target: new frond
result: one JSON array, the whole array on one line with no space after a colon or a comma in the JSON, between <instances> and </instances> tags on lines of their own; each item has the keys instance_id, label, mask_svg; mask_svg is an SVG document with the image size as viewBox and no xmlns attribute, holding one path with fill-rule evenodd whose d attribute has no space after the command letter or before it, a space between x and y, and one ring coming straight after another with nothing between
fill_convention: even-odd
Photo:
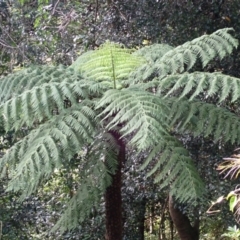
<instances>
[{"instance_id":1,"label":"new frond","mask_svg":"<svg viewBox=\"0 0 240 240\"><path fill-rule=\"evenodd\" d=\"M83 73L84 76L88 77L97 81L105 81L110 83L109 88L110 86L113 88L121 87L119 80L126 78L129 74L132 71L141 64L144 60L140 57L132 54L130 50L123 47L122 45L110 42L105 42L98 50L88 52L79 57L76 61L71 67Z\"/></svg>"}]
</instances>

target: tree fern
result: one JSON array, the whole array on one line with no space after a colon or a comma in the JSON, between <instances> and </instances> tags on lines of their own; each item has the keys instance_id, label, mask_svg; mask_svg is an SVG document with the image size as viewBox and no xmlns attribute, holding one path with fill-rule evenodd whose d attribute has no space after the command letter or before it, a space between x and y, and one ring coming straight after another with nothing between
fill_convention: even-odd
<instances>
[{"instance_id":1,"label":"tree fern","mask_svg":"<svg viewBox=\"0 0 240 240\"><path fill-rule=\"evenodd\" d=\"M62 168L65 162L73 158L80 152L84 152L79 176L82 176L76 194L72 199L55 229L72 229L89 214L92 205L99 203L101 195L110 188L111 180L119 170L121 158L121 150L125 151L125 145L139 152L149 153L143 167L149 166L151 169L148 175L154 176L162 188L169 187L172 195L181 202L192 204L197 202L204 192L204 186L193 163L188 152L174 134L180 134L185 133L208 136L213 135L215 140L220 140L223 136L225 141L238 142L240 130L237 119L233 114L219 107L194 100L197 95L205 96L217 95L221 101L231 96L233 101L239 98L238 79L225 76L219 73L182 73L191 70L197 61L201 61L203 66L216 57L222 58L231 52L237 45L237 40L229 34L230 29L223 29L212 34L203 36L176 48L162 44L147 47L139 50L134 53L120 45L107 42L100 49L83 54L70 68L45 66L39 67L32 67L3 78L0 82L0 111L5 130L18 131L26 127L26 136L18 140L13 147L9 149L0 162L0 168L3 177L5 171L9 171L11 178L7 190L21 191L23 197L27 196L35 191L40 184L46 180L56 168ZM187 99L182 97L191 97L192 102ZM175 99L171 96L182 96Z\"/></svg>"}]
</instances>

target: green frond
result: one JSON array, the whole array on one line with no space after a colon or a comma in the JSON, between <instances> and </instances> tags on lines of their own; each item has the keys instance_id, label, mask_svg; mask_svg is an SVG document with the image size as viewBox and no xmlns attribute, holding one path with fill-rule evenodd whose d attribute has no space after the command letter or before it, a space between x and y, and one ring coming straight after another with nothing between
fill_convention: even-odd
<instances>
[{"instance_id":1,"label":"green frond","mask_svg":"<svg viewBox=\"0 0 240 240\"><path fill-rule=\"evenodd\" d=\"M145 91L141 91L138 89L124 89L120 90L111 90L107 91L100 101L97 104L97 109L101 108L105 108L100 115L104 120L108 120L108 125L105 127L108 129L112 129L117 126L122 126L120 131L122 135L122 137L127 136L131 136L131 140L130 143L136 145L140 149L145 149L157 143L162 136L167 134L168 127L166 124L167 115L169 110L163 101L158 97L152 94Z\"/></svg>"},{"instance_id":2,"label":"green frond","mask_svg":"<svg viewBox=\"0 0 240 240\"><path fill-rule=\"evenodd\" d=\"M132 51L123 47L122 45L110 42L107 42L101 46L98 50L88 52L80 56L76 61L70 68L80 71L84 76L95 80L96 81L105 81L110 83L112 88L121 88L121 84L120 80L126 78L129 74L132 71L142 63L143 59L139 56L131 54Z\"/></svg>"},{"instance_id":3,"label":"green frond","mask_svg":"<svg viewBox=\"0 0 240 240\"><path fill-rule=\"evenodd\" d=\"M81 172L82 179L80 182L79 188L74 196L70 201L66 209L60 219L51 231L61 230L59 231L62 232L78 227L86 218L91 212L93 207L97 207L100 203L101 198L102 194L111 183L111 174L113 174L117 168L117 157L116 144L110 134L105 133L94 142L93 143L89 153L85 157L87 160L83 166L83 170Z\"/></svg>"},{"instance_id":4,"label":"green frond","mask_svg":"<svg viewBox=\"0 0 240 240\"><path fill-rule=\"evenodd\" d=\"M81 76L72 70L67 68L63 66L51 66L47 65L45 66L33 66L14 73L1 78L0 79L0 99L1 103L6 101L22 93L27 90L29 90L37 86L40 86L45 83L66 81L70 82L79 81L81 78Z\"/></svg>"},{"instance_id":5,"label":"green frond","mask_svg":"<svg viewBox=\"0 0 240 240\"><path fill-rule=\"evenodd\" d=\"M158 92L166 96L175 95L179 95L179 99L189 95L190 100L194 99L201 94L204 94L206 99L213 96L221 102L230 97L230 100L233 102L240 98L240 79L233 77L217 72L212 73L202 72L196 72L192 73L185 73L181 74L171 75L159 80Z\"/></svg>"},{"instance_id":6,"label":"green frond","mask_svg":"<svg viewBox=\"0 0 240 240\"><path fill-rule=\"evenodd\" d=\"M142 81L151 80L155 77L163 78L170 74L182 73L182 72L190 70L195 64L199 59L201 62L204 68L210 61L217 57L221 59L226 56L230 54L234 48L237 48L238 44L237 40L228 33L233 29L229 28L224 28L226 29L221 29L209 35L204 35L191 41L185 43L169 51L168 51L153 64L150 65L147 63L143 65L139 68L132 74L131 74L129 82L134 81Z\"/></svg>"},{"instance_id":7,"label":"green frond","mask_svg":"<svg viewBox=\"0 0 240 240\"><path fill-rule=\"evenodd\" d=\"M141 48L133 53L133 55L139 55L143 57L150 64L154 63L156 61L169 51L173 49L173 47L167 44L155 44Z\"/></svg>"},{"instance_id":8,"label":"green frond","mask_svg":"<svg viewBox=\"0 0 240 240\"><path fill-rule=\"evenodd\" d=\"M196 204L198 199L205 193L204 185L193 162L190 157L188 152L176 138L170 136L165 138L152 148L146 160L142 166L141 169L145 168L149 165L153 166L148 175L149 176L153 175L155 178L155 182L159 184L162 189L166 187L170 188L170 193L176 197L179 202L188 203L192 205Z\"/></svg>"},{"instance_id":9,"label":"green frond","mask_svg":"<svg viewBox=\"0 0 240 240\"><path fill-rule=\"evenodd\" d=\"M209 104L199 101L188 101L187 99L183 99L179 100L175 98L168 98L169 106L171 113L169 117L171 120L171 125L177 132L182 133L191 133L196 136L201 136L207 137L212 136L215 141L222 140L220 141L226 142L230 141L232 144L240 142L240 126L239 117L235 114L222 107L217 107L213 104Z\"/></svg>"},{"instance_id":10,"label":"green frond","mask_svg":"<svg viewBox=\"0 0 240 240\"><path fill-rule=\"evenodd\" d=\"M84 99L88 98L87 90L82 87L82 83L78 81L70 83L67 81L59 82L54 82L43 84L40 86L33 87L31 90L27 90L3 103L0 106L0 111L3 115L5 123L5 128L7 131L11 129L19 129L25 125L31 127L37 122L51 118L57 108L58 113L66 109L65 100L70 101L72 106L78 104L79 99Z\"/></svg>"},{"instance_id":11,"label":"green frond","mask_svg":"<svg viewBox=\"0 0 240 240\"><path fill-rule=\"evenodd\" d=\"M9 175L11 179L8 186L8 190L16 191L21 190L23 197L27 196L34 192L41 181L49 177L55 168L61 167L62 163L69 160L86 145L91 143L95 134L96 123L94 119L96 118L94 111L90 108L81 104L66 110L64 114L55 116L49 121L40 126L37 130L32 130L25 138L14 145L2 158L0 164L0 171L6 172L3 170L9 165L11 166Z\"/></svg>"},{"instance_id":12,"label":"green frond","mask_svg":"<svg viewBox=\"0 0 240 240\"><path fill-rule=\"evenodd\" d=\"M226 29L221 29L209 35L204 35L180 46L165 54L160 61L163 62L171 62L174 58L178 61L180 59L184 59L184 64L186 64L185 69L188 70L192 68L196 60L194 59L200 58L200 59L204 68L208 62L216 57L222 58L230 54L234 48L237 48L238 44L238 40L233 37L228 33L234 29L229 28L224 28ZM184 69L184 65L180 64L178 69Z\"/></svg>"}]
</instances>

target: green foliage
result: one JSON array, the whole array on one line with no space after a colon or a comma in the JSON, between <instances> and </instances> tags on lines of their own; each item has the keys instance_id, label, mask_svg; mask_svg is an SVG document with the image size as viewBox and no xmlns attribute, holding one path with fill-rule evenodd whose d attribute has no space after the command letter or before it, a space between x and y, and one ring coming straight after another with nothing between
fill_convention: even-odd
<instances>
[{"instance_id":1,"label":"green foliage","mask_svg":"<svg viewBox=\"0 0 240 240\"><path fill-rule=\"evenodd\" d=\"M161 99L148 92L140 91L137 89L124 89L122 90L110 90L106 92L102 98L98 104L97 102L97 108L104 108L100 116L103 120L103 121L108 119L112 116L115 116L107 123L109 124L105 127L110 130L119 125L123 126L120 130L123 137L127 136L131 136L131 139L129 143L137 147L138 150L142 150L152 146L156 143L162 138L164 134L167 134L167 126L166 122L168 110L167 106L164 103Z\"/></svg>"},{"instance_id":2,"label":"green foliage","mask_svg":"<svg viewBox=\"0 0 240 240\"><path fill-rule=\"evenodd\" d=\"M160 187L163 188L170 186L170 193L175 196L178 201L184 203L188 202L191 206L197 204L197 199L205 193L204 185L190 156L187 150L183 146L180 141L173 137L166 137L155 145L150 152L146 160L142 166L142 169L146 168L149 165L153 165L152 170L148 174L148 176L155 175L155 183L160 183Z\"/></svg>"},{"instance_id":3,"label":"green foliage","mask_svg":"<svg viewBox=\"0 0 240 240\"><path fill-rule=\"evenodd\" d=\"M240 236L240 231L237 227L236 225L233 227L228 227L228 232L223 234L222 233L222 237L227 237L227 239L238 240Z\"/></svg>"}]
</instances>

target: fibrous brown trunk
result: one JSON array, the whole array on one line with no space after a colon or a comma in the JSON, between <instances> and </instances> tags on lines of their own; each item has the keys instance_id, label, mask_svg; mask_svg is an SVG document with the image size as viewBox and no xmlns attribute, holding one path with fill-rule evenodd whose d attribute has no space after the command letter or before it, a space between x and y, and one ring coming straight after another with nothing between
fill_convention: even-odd
<instances>
[{"instance_id":1,"label":"fibrous brown trunk","mask_svg":"<svg viewBox=\"0 0 240 240\"><path fill-rule=\"evenodd\" d=\"M192 226L188 217L184 214L175 206L174 207L174 202L172 196L169 196L169 211L173 222L176 228L178 233L181 240L199 240L199 225L197 220L193 227Z\"/></svg>"},{"instance_id":2,"label":"fibrous brown trunk","mask_svg":"<svg viewBox=\"0 0 240 240\"><path fill-rule=\"evenodd\" d=\"M121 172L122 166L125 161L125 145L119 134L115 132L111 132L111 133L115 139L118 145L119 149L117 161L118 161L118 167L114 175L112 175L112 184L106 190L105 196L106 226L106 240L122 240L123 227L122 220L122 205L121 190L122 182L121 178L122 176Z\"/></svg>"}]
</instances>

